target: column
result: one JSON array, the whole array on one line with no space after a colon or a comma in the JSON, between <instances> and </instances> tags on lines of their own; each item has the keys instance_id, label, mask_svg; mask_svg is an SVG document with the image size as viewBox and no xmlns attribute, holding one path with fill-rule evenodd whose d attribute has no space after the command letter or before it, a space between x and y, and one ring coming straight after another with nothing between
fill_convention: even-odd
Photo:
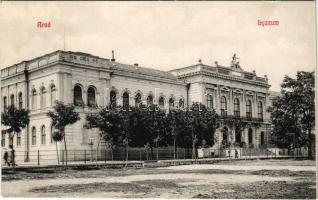
<instances>
[{"instance_id":1,"label":"column","mask_svg":"<svg viewBox=\"0 0 318 200\"><path fill-rule=\"evenodd\" d=\"M103 88L105 88L104 90L104 94L102 94L103 98L102 96L103 100L103 105L101 106L105 106L105 107L109 105L110 101L110 93L111 89L110 84L110 80L105 79L104 83Z\"/></svg>"},{"instance_id":2,"label":"column","mask_svg":"<svg viewBox=\"0 0 318 200\"><path fill-rule=\"evenodd\" d=\"M218 84L217 87L215 90L215 105L216 113L219 114L220 114L220 89Z\"/></svg>"},{"instance_id":3,"label":"column","mask_svg":"<svg viewBox=\"0 0 318 200\"><path fill-rule=\"evenodd\" d=\"M229 91L228 107L228 115L234 115L233 110L233 90L231 87Z\"/></svg>"},{"instance_id":4,"label":"column","mask_svg":"<svg viewBox=\"0 0 318 200\"><path fill-rule=\"evenodd\" d=\"M241 107L242 111L241 109L241 115L242 117L246 117L246 92L247 91L243 90L242 97L242 103Z\"/></svg>"}]
</instances>

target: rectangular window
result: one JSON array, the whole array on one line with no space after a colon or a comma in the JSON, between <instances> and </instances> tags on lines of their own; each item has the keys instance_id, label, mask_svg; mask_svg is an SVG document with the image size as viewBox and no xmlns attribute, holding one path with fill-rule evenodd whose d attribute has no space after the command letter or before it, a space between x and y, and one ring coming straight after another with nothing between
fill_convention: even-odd
<instances>
[{"instance_id":1,"label":"rectangular window","mask_svg":"<svg viewBox=\"0 0 318 200\"><path fill-rule=\"evenodd\" d=\"M12 146L13 146L13 136L12 138L11 134L9 134L9 147Z\"/></svg>"},{"instance_id":2,"label":"rectangular window","mask_svg":"<svg viewBox=\"0 0 318 200\"><path fill-rule=\"evenodd\" d=\"M21 133L17 133L17 146L21 146Z\"/></svg>"}]
</instances>

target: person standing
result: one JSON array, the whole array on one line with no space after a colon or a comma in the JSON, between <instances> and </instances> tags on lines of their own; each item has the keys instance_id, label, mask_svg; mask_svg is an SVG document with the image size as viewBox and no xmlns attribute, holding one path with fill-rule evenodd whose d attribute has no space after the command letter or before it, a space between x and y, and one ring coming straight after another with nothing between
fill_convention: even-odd
<instances>
[{"instance_id":1,"label":"person standing","mask_svg":"<svg viewBox=\"0 0 318 200\"><path fill-rule=\"evenodd\" d=\"M5 165L9 165L8 160L9 155L8 154L7 150L5 149L4 155L3 159L4 157Z\"/></svg>"}]
</instances>

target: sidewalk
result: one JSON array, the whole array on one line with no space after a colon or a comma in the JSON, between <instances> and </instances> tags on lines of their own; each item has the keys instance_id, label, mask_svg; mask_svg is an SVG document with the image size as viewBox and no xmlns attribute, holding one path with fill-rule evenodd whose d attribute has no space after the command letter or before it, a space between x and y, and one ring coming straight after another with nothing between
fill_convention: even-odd
<instances>
[{"instance_id":1,"label":"sidewalk","mask_svg":"<svg viewBox=\"0 0 318 200\"><path fill-rule=\"evenodd\" d=\"M145 167L151 167L151 168L168 166L175 165L203 164L212 164L218 162L224 161L243 160L271 159L291 159L296 158L293 156L274 156L270 157L266 156L247 156L239 158L211 158L189 159L168 160L150 161L127 161L127 167L134 167L138 168ZM109 168L122 168L126 166L126 161L98 161L96 166L96 162L89 161L83 162L85 161L78 161L76 162L68 162L67 168L74 168L72 169L81 168L90 168L94 167ZM38 169L53 168L61 168L66 167L65 162L64 164L44 163L40 165L35 162L24 162L15 167L16 170ZM2 171L12 170L12 167L10 166L2 166ZM297 158L303 158L305 157L295 157Z\"/></svg>"}]
</instances>

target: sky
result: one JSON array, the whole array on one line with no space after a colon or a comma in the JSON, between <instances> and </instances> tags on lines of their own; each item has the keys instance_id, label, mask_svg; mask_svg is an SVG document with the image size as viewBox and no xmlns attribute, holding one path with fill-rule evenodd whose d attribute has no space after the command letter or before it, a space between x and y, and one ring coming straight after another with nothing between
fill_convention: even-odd
<instances>
[{"instance_id":1,"label":"sky","mask_svg":"<svg viewBox=\"0 0 318 200\"><path fill-rule=\"evenodd\" d=\"M239 57L241 66L246 71L256 71L257 76L267 75L272 86L270 90L279 91L281 83L285 75L294 77L298 70L313 71L316 65L315 16L314 2L307 1L301 2L232 2L114 2L2 2L0 4L0 65L1 69L22 61L27 60L58 50L79 51L107 58L111 58L111 51L114 50L116 61L128 64L138 63L142 66L163 70L169 70L196 64L200 58L203 64L214 65L215 61L224 66L229 66L234 52ZM258 26L258 20L264 21L273 20L279 21L279 26ZM37 22L51 22L51 28L37 28ZM64 44L64 26L65 28L65 47Z\"/></svg>"}]
</instances>

